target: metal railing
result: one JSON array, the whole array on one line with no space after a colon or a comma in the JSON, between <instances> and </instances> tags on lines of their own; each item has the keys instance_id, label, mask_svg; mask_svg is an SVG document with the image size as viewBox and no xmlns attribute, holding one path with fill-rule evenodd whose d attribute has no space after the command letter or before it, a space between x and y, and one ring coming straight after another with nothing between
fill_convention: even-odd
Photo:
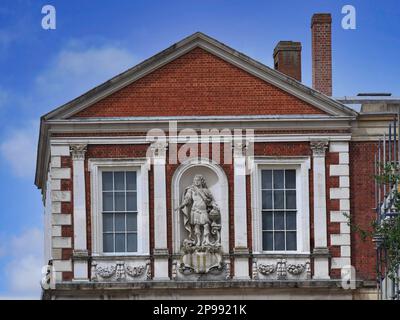
<instances>
[{"instance_id":1,"label":"metal railing","mask_svg":"<svg viewBox=\"0 0 400 320\"><path fill-rule=\"evenodd\" d=\"M375 169L375 177L380 177L385 176L385 179L375 178L376 224L380 224L399 215L395 205L398 201L399 185L398 179L393 177L400 173L400 141L399 137L400 131L400 112L396 118L388 125L388 134L385 133L378 143L376 152L374 157ZM382 237L376 234L373 239L376 249L376 259L377 283L379 299L388 300L400 300L399 275L399 270L397 270L397 277L389 277L390 264L391 262L388 256ZM387 175L388 171L394 173Z\"/></svg>"}]
</instances>

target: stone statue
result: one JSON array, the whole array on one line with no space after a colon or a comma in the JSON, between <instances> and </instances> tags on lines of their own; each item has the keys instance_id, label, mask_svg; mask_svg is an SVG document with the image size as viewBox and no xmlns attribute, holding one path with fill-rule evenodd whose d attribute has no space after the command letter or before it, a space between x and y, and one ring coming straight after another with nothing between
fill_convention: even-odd
<instances>
[{"instance_id":1,"label":"stone statue","mask_svg":"<svg viewBox=\"0 0 400 320\"><path fill-rule=\"evenodd\" d=\"M217 228L221 226L217 223L220 216L219 209L211 193L208 188L204 177L198 174L194 176L193 184L185 189L182 202L178 209L182 210L184 218L184 226L188 233L188 237L184 240L184 244L189 246L194 245L197 247L206 247L212 245L219 245L220 240L219 231ZM215 235L217 235L216 239L211 239L211 232Z\"/></svg>"},{"instance_id":2,"label":"stone statue","mask_svg":"<svg viewBox=\"0 0 400 320\"><path fill-rule=\"evenodd\" d=\"M206 273L211 269L221 269L221 243L220 232L221 228L220 221L220 210L212 194L208 188L205 179L201 174L194 175L193 184L185 188L180 206L176 209L182 212L184 227L188 234L183 241L182 249L181 270L183 272L188 270L198 273ZM198 263L201 259L202 263Z\"/></svg>"}]
</instances>

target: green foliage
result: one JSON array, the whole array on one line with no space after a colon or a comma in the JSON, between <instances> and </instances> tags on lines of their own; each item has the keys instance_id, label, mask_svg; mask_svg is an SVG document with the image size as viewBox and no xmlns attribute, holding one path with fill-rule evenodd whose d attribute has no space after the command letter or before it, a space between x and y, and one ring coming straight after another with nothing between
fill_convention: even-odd
<instances>
[{"instance_id":1,"label":"green foliage","mask_svg":"<svg viewBox=\"0 0 400 320\"><path fill-rule=\"evenodd\" d=\"M389 216L381 220L380 222L376 221L371 221L369 230L365 230L358 225L354 223L349 215L345 213L342 213L348 218L348 224L351 228L351 230L359 234L363 241L365 241L369 238L386 250L388 274L389 278L399 280L397 277L397 272L400 266L400 215ZM396 183L400 184L400 167L392 163L388 163L383 166L381 175L375 177L378 183L385 184L391 183L392 185ZM396 212L400 212L400 194L397 190L392 193L393 201L393 207Z\"/></svg>"}]
</instances>

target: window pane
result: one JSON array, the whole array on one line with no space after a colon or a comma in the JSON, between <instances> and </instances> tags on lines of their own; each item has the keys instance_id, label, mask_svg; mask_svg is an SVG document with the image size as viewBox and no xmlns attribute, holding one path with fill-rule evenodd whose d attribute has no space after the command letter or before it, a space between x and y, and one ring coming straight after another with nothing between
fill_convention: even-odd
<instances>
[{"instance_id":1,"label":"window pane","mask_svg":"<svg viewBox=\"0 0 400 320\"><path fill-rule=\"evenodd\" d=\"M103 251L106 252L114 252L113 235L114 234L103 234Z\"/></svg>"},{"instance_id":2,"label":"window pane","mask_svg":"<svg viewBox=\"0 0 400 320\"><path fill-rule=\"evenodd\" d=\"M272 189L272 170L263 170L262 173L262 189Z\"/></svg>"},{"instance_id":3,"label":"window pane","mask_svg":"<svg viewBox=\"0 0 400 320\"><path fill-rule=\"evenodd\" d=\"M284 232L275 232L274 235L274 249L277 250L285 250L285 241Z\"/></svg>"},{"instance_id":4,"label":"window pane","mask_svg":"<svg viewBox=\"0 0 400 320\"><path fill-rule=\"evenodd\" d=\"M274 170L273 173L273 179L274 189L283 189L284 187L284 170Z\"/></svg>"},{"instance_id":5,"label":"window pane","mask_svg":"<svg viewBox=\"0 0 400 320\"><path fill-rule=\"evenodd\" d=\"M113 218L113 214L112 213L110 214L103 214L103 231L106 232L112 232L114 228Z\"/></svg>"},{"instance_id":6,"label":"window pane","mask_svg":"<svg viewBox=\"0 0 400 320\"><path fill-rule=\"evenodd\" d=\"M263 212L262 217L262 230L273 230L272 216L272 212Z\"/></svg>"},{"instance_id":7,"label":"window pane","mask_svg":"<svg viewBox=\"0 0 400 320\"><path fill-rule=\"evenodd\" d=\"M108 190L112 190L113 188L113 173L111 172L103 172L102 175L102 190L104 191Z\"/></svg>"},{"instance_id":8,"label":"window pane","mask_svg":"<svg viewBox=\"0 0 400 320\"><path fill-rule=\"evenodd\" d=\"M291 212L286 212L286 230L296 230L296 212L294 211L289 211Z\"/></svg>"},{"instance_id":9,"label":"window pane","mask_svg":"<svg viewBox=\"0 0 400 320\"><path fill-rule=\"evenodd\" d=\"M115 192L115 211L125 211L125 193L123 192Z\"/></svg>"},{"instance_id":10,"label":"window pane","mask_svg":"<svg viewBox=\"0 0 400 320\"><path fill-rule=\"evenodd\" d=\"M296 187L296 171L294 170L285 170L285 187L288 189L295 189Z\"/></svg>"},{"instance_id":11,"label":"window pane","mask_svg":"<svg viewBox=\"0 0 400 320\"><path fill-rule=\"evenodd\" d=\"M273 232L263 232L263 250L266 251L273 250Z\"/></svg>"},{"instance_id":12,"label":"window pane","mask_svg":"<svg viewBox=\"0 0 400 320\"><path fill-rule=\"evenodd\" d=\"M274 213L274 230L284 230L284 212L282 211L278 211Z\"/></svg>"},{"instance_id":13,"label":"window pane","mask_svg":"<svg viewBox=\"0 0 400 320\"><path fill-rule=\"evenodd\" d=\"M114 190L125 190L125 173L123 172L114 172Z\"/></svg>"},{"instance_id":14,"label":"window pane","mask_svg":"<svg viewBox=\"0 0 400 320\"><path fill-rule=\"evenodd\" d=\"M262 208L265 209L272 209L272 191L262 191Z\"/></svg>"},{"instance_id":15,"label":"window pane","mask_svg":"<svg viewBox=\"0 0 400 320\"><path fill-rule=\"evenodd\" d=\"M125 230L125 214L115 214L115 231L120 231L124 232Z\"/></svg>"},{"instance_id":16,"label":"window pane","mask_svg":"<svg viewBox=\"0 0 400 320\"><path fill-rule=\"evenodd\" d=\"M137 231L137 214L135 213L128 213L127 216L127 231Z\"/></svg>"},{"instance_id":17,"label":"window pane","mask_svg":"<svg viewBox=\"0 0 400 320\"><path fill-rule=\"evenodd\" d=\"M274 194L274 209L283 209L284 207L284 191L276 191L275 189Z\"/></svg>"},{"instance_id":18,"label":"window pane","mask_svg":"<svg viewBox=\"0 0 400 320\"><path fill-rule=\"evenodd\" d=\"M286 209L296 209L296 190L287 190L286 193Z\"/></svg>"},{"instance_id":19,"label":"window pane","mask_svg":"<svg viewBox=\"0 0 400 320\"><path fill-rule=\"evenodd\" d=\"M127 172L126 173L126 178L127 190L136 190L136 172L134 171L129 171Z\"/></svg>"},{"instance_id":20,"label":"window pane","mask_svg":"<svg viewBox=\"0 0 400 320\"><path fill-rule=\"evenodd\" d=\"M137 234L135 233L131 233L127 235L127 247L128 245L127 251L130 252L136 252L137 250Z\"/></svg>"},{"instance_id":21,"label":"window pane","mask_svg":"<svg viewBox=\"0 0 400 320\"><path fill-rule=\"evenodd\" d=\"M118 252L125 252L125 234L115 234L115 251Z\"/></svg>"},{"instance_id":22,"label":"window pane","mask_svg":"<svg viewBox=\"0 0 400 320\"><path fill-rule=\"evenodd\" d=\"M297 247L296 240L296 232L287 232L286 235L286 240L287 250L296 250L296 245Z\"/></svg>"},{"instance_id":23,"label":"window pane","mask_svg":"<svg viewBox=\"0 0 400 320\"><path fill-rule=\"evenodd\" d=\"M127 211L137 211L137 193L135 192L127 192Z\"/></svg>"},{"instance_id":24,"label":"window pane","mask_svg":"<svg viewBox=\"0 0 400 320\"><path fill-rule=\"evenodd\" d=\"M113 193L111 192L103 192L103 211L113 211Z\"/></svg>"}]
</instances>

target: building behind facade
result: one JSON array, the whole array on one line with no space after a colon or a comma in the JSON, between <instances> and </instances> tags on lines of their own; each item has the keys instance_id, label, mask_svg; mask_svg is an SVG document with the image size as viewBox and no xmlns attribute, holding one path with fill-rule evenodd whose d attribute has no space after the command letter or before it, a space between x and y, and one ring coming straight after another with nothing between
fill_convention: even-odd
<instances>
[{"instance_id":1,"label":"building behind facade","mask_svg":"<svg viewBox=\"0 0 400 320\"><path fill-rule=\"evenodd\" d=\"M332 99L331 19L329 14L317 14L312 18L313 89L301 84L301 43L281 40L274 51L274 70L201 33L195 33L134 67L42 117L38 153L36 184L42 191L45 209L46 261L49 265L49 284L44 283L43 298L50 299L91 298L145 299L162 298L310 298L329 299L376 298L375 251L373 245L349 229L348 215L360 226L368 227L375 217L374 188L374 153L377 141L397 112L396 99L392 99L392 107L382 107L382 97ZM364 104L360 112L346 106L354 103Z\"/></svg>"}]
</instances>

